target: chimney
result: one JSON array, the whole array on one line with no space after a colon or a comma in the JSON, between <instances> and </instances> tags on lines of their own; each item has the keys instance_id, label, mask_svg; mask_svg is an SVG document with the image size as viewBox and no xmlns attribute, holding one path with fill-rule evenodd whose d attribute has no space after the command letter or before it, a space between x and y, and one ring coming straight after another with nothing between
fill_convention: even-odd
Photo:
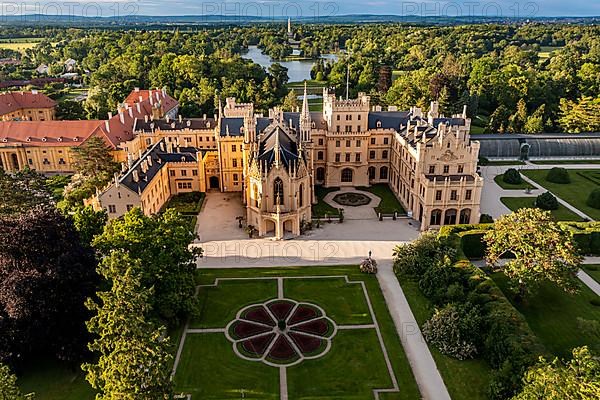
<instances>
[{"instance_id":1,"label":"chimney","mask_svg":"<svg viewBox=\"0 0 600 400\"><path fill-rule=\"evenodd\" d=\"M147 162L150 167L152 166L152 159L151 155L148 155L146 159L147 159Z\"/></svg>"},{"instance_id":2,"label":"chimney","mask_svg":"<svg viewBox=\"0 0 600 400\"><path fill-rule=\"evenodd\" d=\"M136 93L140 92L140 88L139 87L135 87L134 90Z\"/></svg>"},{"instance_id":3,"label":"chimney","mask_svg":"<svg viewBox=\"0 0 600 400\"><path fill-rule=\"evenodd\" d=\"M171 116L167 115L165 117L166 122L169 123L170 123L170 117Z\"/></svg>"},{"instance_id":4,"label":"chimney","mask_svg":"<svg viewBox=\"0 0 600 400\"><path fill-rule=\"evenodd\" d=\"M122 112L119 112L119 117L121 124L123 124L124 126L125 122L124 117L124 112L120 111Z\"/></svg>"},{"instance_id":5,"label":"chimney","mask_svg":"<svg viewBox=\"0 0 600 400\"><path fill-rule=\"evenodd\" d=\"M130 118L133 118L133 110L132 108L128 108L128 110Z\"/></svg>"},{"instance_id":6,"label":"chimney","mask_svg":"<svg viewBox=\"0 0 600 400\"><path fill-rule=\"evenodd\" d=\"M205 114L203 114L203 120L206 120L207 119L207 115Z\"/></svg>"},{"instance_id":7,"label":"chimney","mask_svg":"<svg viewBox=\"0 0 600 400\"><path fill-rule=\"evenodd\" d=\"M141 104L139 103L137 103L137 112L140 113L141 113Z\"/></svg>"},{"instance_id":8,"label":"chimney","mask_svg":"<svg viewBox=\"0 0 600 400\"><path fill-rule=\"evenodd\" d=\"M133 170L132 173L133 181L137 183L138 181L139 183L139 174L137 170Z\"/></svg>"},{"instance_id":9,"label":"chimney","mask_svg":"<svg viewBox=\"0 0 600 400\"><path fill-rule=\"evenodd\" d=\"M113 117L113 113L112 112L108 112L108 119L112 119Z\"/></svg>"},{"instance_id":10,"label":"chimney","mask_svg":"<svg viewBox=\"0 0 600 400\"><path fill-rule=\"evenodd\" d=\"M464 105L463 108L462 118L466 119L467 117L467 105Z\"/></svg>"},{"instance_id":11,"label":"chimney","mask_svg":"<svg viewBox=\"0 0 600 400\"><path fill-rule=\"evenodd\" d=\"M182 123L183 120L182 117L181 113L178 117L179 121L179 123Z\"/></svg>"},{"instance_id":12,"label":"chimney","mask_svg":"<svg viewBox=\"0 0 600 400\"><path fill-rule=\"evenodd\" d=\"M138 98L139 102L143 102L143 96L139 96Z\"/></svg>"},{"instance_id":13,"label":"chimney","mask_svg":"<svg viewBox=\"0 0 600 400\"><path fill-rule=\"evenodd\" d=\"M108 133L110 133L110 127L109 120L106 120L105 123L105 128Z\"/></svg>"}]
</instances>

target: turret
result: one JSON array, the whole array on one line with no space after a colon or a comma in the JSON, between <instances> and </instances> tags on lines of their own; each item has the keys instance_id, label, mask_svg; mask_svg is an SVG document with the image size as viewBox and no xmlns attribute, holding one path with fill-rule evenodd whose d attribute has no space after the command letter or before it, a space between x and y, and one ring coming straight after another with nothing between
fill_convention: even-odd
<instances>
[{"instance_id":1,"label":"turret","mask_svg":"<svg viewBox=\"0 0 600 400\"><path fill-rule=\"evenodd\" d=\"M312 124L308 102L307 85L305 81L304 88L304 93L303 100L302 109L300 117L300 142L311 142L311 134Z\"/></svg>"}]
</instances>

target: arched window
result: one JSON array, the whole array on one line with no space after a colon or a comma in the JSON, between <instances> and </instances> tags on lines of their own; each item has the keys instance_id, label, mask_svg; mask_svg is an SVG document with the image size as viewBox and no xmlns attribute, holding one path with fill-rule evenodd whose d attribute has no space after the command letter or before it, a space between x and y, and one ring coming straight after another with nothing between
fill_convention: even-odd
<instances>
[{"instance_id":1,"label":"arched window","mask_svg":"<svg viewBox=\"0 0 600 400\"><path fill-rule=\"evenodd\" d=\"M257 207L258 207L259 202L259 198L258 189L257 185L253 185L253 194L254 206Z\"/></svg>"},{"instance_id":2,"label":"arched window","mask_svg":"<svg viewBox=\"0 0 600 400\"><path fill-rule=\"evenodd\" d=\"M457 220L457 210L455 209L449 209L445 211L444 225L455 225Z\"/></svg>"},{"instance_id":3,"label":"arched window","mask_svg":"<svg viewBox=\"0 0 600 400\"><path fill-rule=\"evenodd\" d=\"M352 169L346 168L347 169L343 169L341 175L341 181L345 183L351 183L353 180L353 173Z\"/></svg>"},{"instance_id":4,"label":"arched window","mask_svg":"<svg viewBox=\"0 0 600 400\"><path fill-rule=\"evenodd\" d=\"M468 224L470 223L471 211L470 209L465 209L461 210L459 221L460 224Z\"/></svg>"},{"instance_id":5,"label":"arched window","mask_svg":"<svg viewBox=\"0 0 600 400\"><path fill-rule=\"evenodd\" d=\"M325 179L325 168L321 167L318 167L316 171L316 180L319 181L324 181Z\"/></svg>"},{"instance_id":6,"label":"arched window","mask_svg":"<svg viewBox=\"0 0 600 400\"><path fill-rule=\"evenodd\" d=\"M274 182L274 204L283 204L284 202L284 193L283 182L281 178L277 177Z\"/></svg>"},{"instance_id":7,"label":"arched window","mask_svg":"<svg viewBox=\"0 0 600 400\"><path fill-rule=\"evenodd\" d=\"M303 184L302 183L299 187L298 195L299 197L298 201L299 207L303 207L304 188Z\"/></svg>"},{"instance_id":8,"label":"arched window","mask_svg":"<svg viewBox=\"0 0 600 400\"><path fill-rule=\"evenodd\" d=\"M441 223L442 210L436 209L431 212L430 225L440 225Z\"/></svg>"},{"instance_id":9,"label":"arched window","mask_svg":"<svg viewBox=\"0 0 600 400\"><path fill-rule=\"evenodd\" d=\"M372 166L368 168L368 172L369 178L370 180L374 180L376 177L376 171L375 167Z\"/></svg>"},{"instance_id":10,"label":"arched window","mask_svg":"<svg viewBox=\"0 0 600 400\"><path fill-rule=\"evenodd\" d=\"M388 177L388 167L384 166L380 168L380 179L387 179Z\"/></svg>"}]
</instances>

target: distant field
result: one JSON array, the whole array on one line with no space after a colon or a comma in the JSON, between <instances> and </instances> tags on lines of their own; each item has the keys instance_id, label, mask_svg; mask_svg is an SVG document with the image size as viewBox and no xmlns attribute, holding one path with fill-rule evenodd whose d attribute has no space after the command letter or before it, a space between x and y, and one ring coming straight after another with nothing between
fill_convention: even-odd
<instances>
[{"instance_id":1,"label":"distant field","mask_svg":"<svg viewBox=\"0 0 600 400\"><path fill-rule=\"evenodd\" d=\"M5 49L23 52L28 49L33 48L39 44L44 38L26 37L23 38L0 38L0 49Z\"/></svg>"},{"instance_id":2,"label":"distant field","mask_svg":"<svg viewBox=\"0 0 600 400\"><path fill-rule=\"evenodd\" d=\"M549 58L551 53L562 48L562 46L541 46L540 52L538 52L538 55L540 59L544 59Z\"/></svg>"}]
</instances>

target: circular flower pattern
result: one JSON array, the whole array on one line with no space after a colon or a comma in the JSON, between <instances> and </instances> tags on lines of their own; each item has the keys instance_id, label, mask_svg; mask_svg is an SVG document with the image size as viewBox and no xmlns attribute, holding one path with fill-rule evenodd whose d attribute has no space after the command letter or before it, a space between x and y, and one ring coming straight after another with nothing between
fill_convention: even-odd
<instances>
[{"instance_id":1,"label":"circular flower pattern","mask_svg":"<svg viewBox=\"0 0 600 400\"><path fill-rule=\"evenodd\" d=\"M337 331L337 327L333 320L326 316L323 309L313 304L298 302L288 299L278 299L264 303L251 305L239 311L235 320L231 321L225 329L226 337L232 342L235 353L242 358L252 361L260 361L273 366L289 366L297 364L306 359L312 359L320 357L330 350L331 340Z\"/></svg>"}]
</instances>

